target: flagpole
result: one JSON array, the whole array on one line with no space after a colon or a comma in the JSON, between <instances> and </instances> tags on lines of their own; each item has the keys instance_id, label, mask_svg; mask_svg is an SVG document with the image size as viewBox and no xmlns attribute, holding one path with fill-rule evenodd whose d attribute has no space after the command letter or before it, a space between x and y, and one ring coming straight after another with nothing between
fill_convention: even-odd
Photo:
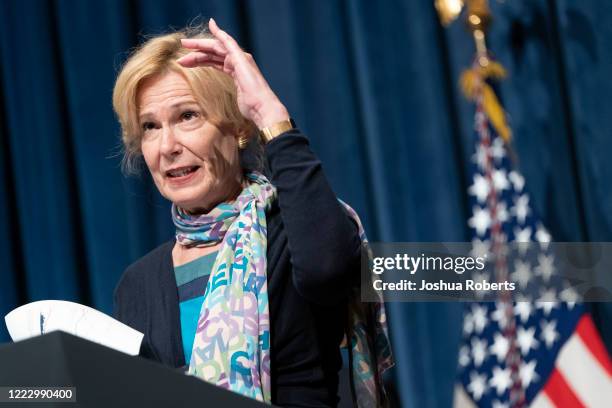
<instances>
[{"instance_id":1,"label":"flagpole","mask_svg":"<svg viewBox=\"0 0 612 408\"><path fill-rule=\"evenodd\" d=\"M487 144L486 177L491 189L487 201L492 220L491 235L492 250L495 261L495 269L498 281L505 281L508 276L508 268L505 250L506 240L501 227L501 222L497 214L498 193L492 178L493 160L490 148L491 142L488 119L484 113L484 94L483 90L486 85L486 76L480 74L476 86L476 101L477 109L481 119L477 120L478 124L478 131L485 140L481 141ZM521 358L517 343L516 330L513 302L510 294L506 292L501 292L499 301L503 304L506 316L506 326L503 332L509 343L509 348L506 358L506 363L511 371L510 406L514 408L525 407L525 391L520 378L520 364ZM480 73L487 70L491 62L486 43L486 33L492 21L491 13L488 4L488 0L467 0L466 23L471 32L475 43L476 53L475 61L482 69L474 67L474 71Z\"/></svg>"},{"instance_id":2,"label":"flagpole","mask_svg":"<svg viewBox=\"0 0 612 408\"><path fill-rule=\"evenodd\" d=\"M472 34L475 44L478 64L482 67L486 67L489 63L488 50L486 44L485 34L490 24L492 19L487 0L467 0L467 14L466 23Z\"/></svg>"}]
</instances>

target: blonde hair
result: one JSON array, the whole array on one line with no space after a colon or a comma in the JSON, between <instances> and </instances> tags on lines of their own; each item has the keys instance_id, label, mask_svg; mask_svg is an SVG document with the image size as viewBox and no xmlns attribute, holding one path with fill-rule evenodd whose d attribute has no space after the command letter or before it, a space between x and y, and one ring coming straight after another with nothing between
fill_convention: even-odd
<instances>
[{"instance_id":1,"label":"blonde hair","mask_svg":"<svg viewBox=\"0 0 612 408\"><path fill-rule=\"evenodd\" d=\"M113 92L113 107L121 126L121 135L123 146L123 169L127 174L136 172L136 163L141 154L141 142L142 130L139 124L137 98L140 86L147 79L173 71L183 75L191 87L194 96L207 120L224 132L240 137L249 137L256 129L254 123L242 116L237 105L237 96L235 84L230 76L211 67L184 68L175 61L191 51L182 47L180 39L187 38L214 38L201 26L183 29L179 31L150 38L133 51L123 66L116 80Z\"/></svg>"}]
</instances>

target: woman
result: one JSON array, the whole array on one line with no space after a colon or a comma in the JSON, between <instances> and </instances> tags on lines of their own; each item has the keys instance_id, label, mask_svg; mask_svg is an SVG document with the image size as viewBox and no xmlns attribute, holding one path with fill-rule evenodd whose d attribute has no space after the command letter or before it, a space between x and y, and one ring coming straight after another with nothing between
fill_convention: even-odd
<instances>
[{"instance_id":1,"label":"woman","mask_svg":"<svg viewBox=\"0 0 612 408\"><path fill-rule=\"evenodd\" d=\"M337 406L338 372L342 364L339 347L347 328L358 327L349 306L358 276L361 247L359 220L337 200L326 179L318 159L309 148L308 139L294 126L284 105L272 91L251 56L210 19L210 34L191 35L183 31L150 39L130 57L117 78L112 101L121 125L128 169L141 154L160 193L170 201L177 236L137 261L125 271L115 291L115 317L145 334L140 354L172 367L188 366L188 373L241 394L282 406ZM375 403L379 403L378 372L390 364L390 354L376 363L363 337L354 343L372 369L361 376ZM269 180L261 174L261 160L247 166L240 153L249 144L256 147L263 143L263 154ZM384 319L384 309L378 309L378 320ZM251 137L259 128L262 138ZM386 339L386 330L377 332Z\"/></svg>"}]
</instances>

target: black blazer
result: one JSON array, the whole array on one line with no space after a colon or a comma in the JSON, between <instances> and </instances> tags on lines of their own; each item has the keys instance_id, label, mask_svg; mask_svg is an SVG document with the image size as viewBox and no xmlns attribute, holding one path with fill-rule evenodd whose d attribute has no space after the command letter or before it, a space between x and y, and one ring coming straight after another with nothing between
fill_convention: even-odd
<instances>
[{"instance_id":1,"label":"black blazer","mask_svg":"<svg viewBox=\"0 0 612 408\"><path fill-rule=\"evenodd\" d=\"M337 406L338 372L342 365L339 346L343 336L347 313L347 297L351 286L359 281L360 243L357 227L339 204L324 175L321 164L309 147L308 139L296 129L273 139L265 148L267 171L278 192L278 199L266 216L268 229L267 272L270 309L272 403L283 406L316 407ZM116 287L114 297L114 314L117 319L144 333L141 355L171 367L185 366L181 335L178 294L171 253L174 240L160 246L127 268Z\"/></svg>"}]
</instances>

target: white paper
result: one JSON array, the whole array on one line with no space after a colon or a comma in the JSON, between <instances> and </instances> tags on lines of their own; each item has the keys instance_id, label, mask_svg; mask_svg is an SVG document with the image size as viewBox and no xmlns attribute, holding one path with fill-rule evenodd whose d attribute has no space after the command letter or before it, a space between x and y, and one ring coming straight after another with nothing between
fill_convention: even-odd
<instances>
[{"instance_id":1,"label":"white paper","mask_svg":"<svg viewBox=\"0 0 612 408\"><path fill-rule=\"evenodd\" d=\"M144 335L138 331L101 312L87 306L72 302L59 300L44 300L27 304L13 310L5 316L5 322L12 340L16 342L57 330L63 331L131 355L137 355Z\"/></svg>"}]
</instances>

